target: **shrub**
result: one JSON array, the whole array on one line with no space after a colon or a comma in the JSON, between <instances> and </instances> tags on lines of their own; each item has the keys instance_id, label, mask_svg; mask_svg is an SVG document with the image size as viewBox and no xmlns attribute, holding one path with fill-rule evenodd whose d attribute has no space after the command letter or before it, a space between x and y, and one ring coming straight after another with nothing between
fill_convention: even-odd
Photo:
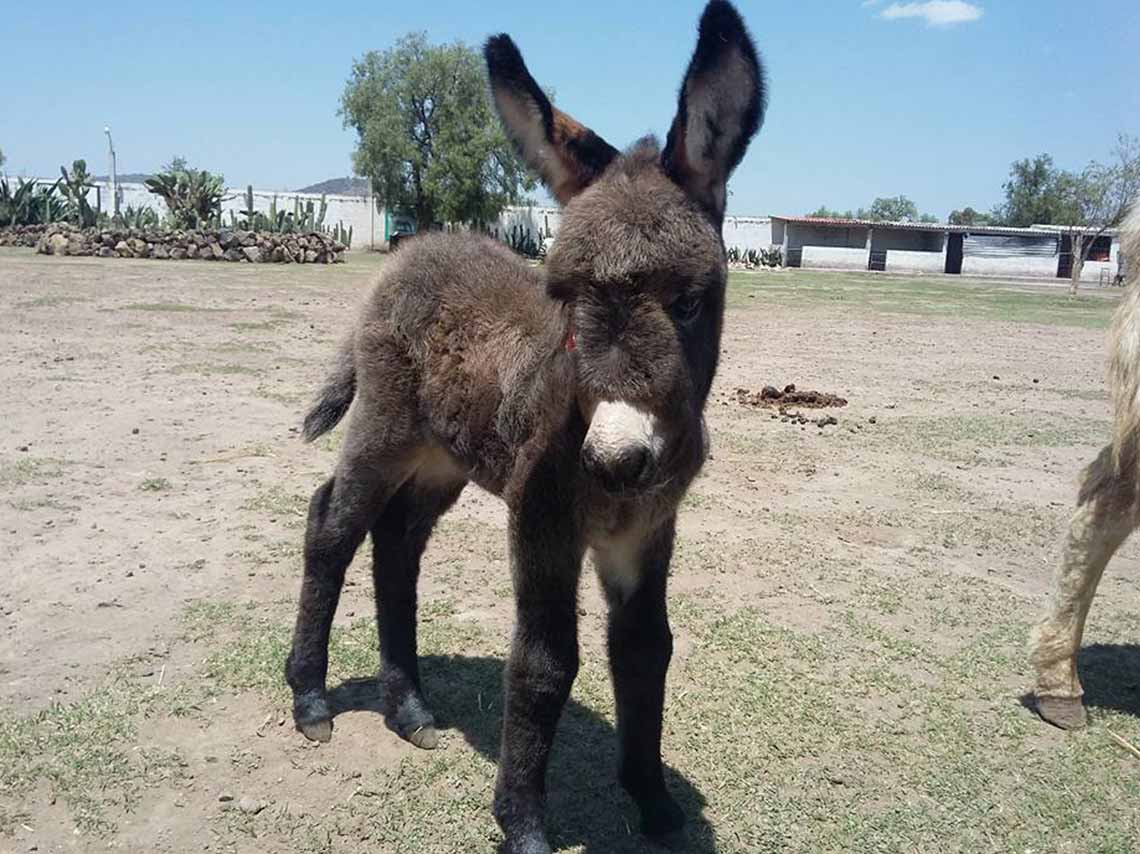
<instances>
[{"instance_id":1,"label":"shrub","mask_svg":"<svg viewBox=\"0 0 1140 854\"><path fill-rule=\"evenodd\" d=\"M191 229L203 227L219 221L224 191L224 176L188 167L181 158L175 158L163 171L144 182L150 192L160 196L166 204L170 225L178 229Z\"/></svg>"}]
</instances>

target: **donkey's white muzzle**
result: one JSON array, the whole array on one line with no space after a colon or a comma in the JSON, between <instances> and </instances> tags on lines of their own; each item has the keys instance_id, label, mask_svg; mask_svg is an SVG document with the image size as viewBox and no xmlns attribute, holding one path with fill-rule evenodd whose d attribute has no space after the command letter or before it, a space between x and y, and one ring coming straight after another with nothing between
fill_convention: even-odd
<instances>
[{"instance_id":1,"label":"donkey's white muzzle","mask_svg":"<svg viewBox=\"0 0 1140 854\"><path fill-rule=\"evenodd\" d=\"M660 437L656 418L643 410L624 402L601 402L596 406L582 449L582 462L585 470L609 492L621 492L646 485L654 474L663 441Z\"/></svg>"}]
</instances>

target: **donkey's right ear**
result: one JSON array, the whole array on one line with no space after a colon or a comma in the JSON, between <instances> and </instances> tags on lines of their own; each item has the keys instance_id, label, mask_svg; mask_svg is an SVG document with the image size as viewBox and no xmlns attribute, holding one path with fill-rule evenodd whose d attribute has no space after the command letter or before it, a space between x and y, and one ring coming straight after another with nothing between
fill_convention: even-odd
<instances>
[{"instance_id":1,"label":"donkey's right ear","mask_svg":"<svg viewBox=\"0 0 1140 854\"><path fill-rule=\"evenodd\" d=\"M592 183L619 153L593 132L553 106L528 71L518 49L508 35L502 34L487 39L484 51L495 106L516 148L529 166L536 171L559 203L564 204Z\"/></svg>"}]
</instances>

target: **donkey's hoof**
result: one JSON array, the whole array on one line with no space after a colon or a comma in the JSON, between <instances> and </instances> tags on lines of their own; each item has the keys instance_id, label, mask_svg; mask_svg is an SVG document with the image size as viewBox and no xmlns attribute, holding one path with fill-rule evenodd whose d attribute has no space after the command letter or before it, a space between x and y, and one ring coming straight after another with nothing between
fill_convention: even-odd
<instances>
[{"instance_id":1,"label":"donkey's hoof","mask_svg":"<svg viewBox=\"0 0 1140 854\"><path fill-rule=\"evenodd\" d=\"M317 742L326 743L331 742L332 732L332 720L325 720L304 724L299 724L298 729L308 740Z\"/></svg>"},{"instance_id":2,"label":"donkey's hoof","mask_svg":"<svg viewBox=\"0 0 1140 854\"><path fill-rule=\"evenodd\" d=\"M395 733L415 746L425 749L434 749L438 746L439 738L435 725L434 717L424 701L417 693L409 693L396 705L394 710L385 714L385 723Z\"/></svg>"},{"instance_id":3,"label":"donkey's hoof","mask_svg":"<svg viewBox=\"0 0 1140 854\"><path fill-rule=\"evenodd\" d=\"M1068 730L1081 729L1087 725L1087 712L1080 697L1038 697L1036 706L1038 714L1046 721L1062 729Z\"/></svg>"},{"instance_id":4,"label":"donkey's hoof","mask_svg":"<svg viewBox=\"0 0 1140 854\"><path fill-rule=\"evenodd\" d=\"M434 726L424 726L411 732L407 736L407 740L415 746L427 750L433 750L439 745L439 738L438 733Z\"/></svg>"},{"instance_id":5,"label":"donkey's hoof","mask_svg":"<svg viewBox=\"0 0 1140 854\"><path fill-rule=\"evenodd\" d=\"M309 741L330 742L332 733L332 711L324 692L314 690L295 695L294 699L293 714L296 727Z\"/></svg>"},{"instance_id":6,"label":"donkey's hoof","mask_svg":"<svg viewBox=\"0 0 1140 854\"><path fill-rule=\"evenodd\" d=\"M667 795L652 802L641 806L641 830L644 835L657 842L668 846L684 840L685 814L679 805Z\"/></svg>"}]
</instances>

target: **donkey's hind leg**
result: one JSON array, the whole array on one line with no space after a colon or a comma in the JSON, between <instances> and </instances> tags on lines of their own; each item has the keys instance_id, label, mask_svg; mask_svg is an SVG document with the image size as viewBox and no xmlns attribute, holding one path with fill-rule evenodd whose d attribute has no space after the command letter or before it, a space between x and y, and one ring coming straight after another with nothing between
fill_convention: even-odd
<instances>
[{"instance_id":1,"label":"donkey's hind leg","mask_svg":"<svg viewBox=\"0 0 1140 854\"><path fill-rule=\"evenodd\" d=\"M406 467L397 455L378 455L365 444L361 451L354 451L347 440L346 449L333 476L315 491L310 504L304 550L304 573L292 648L286 664L286 679L293 692L293 716L297 728L310 740L329 741L332 730L332 712L326 692L329 636L346 571L373 521L407 477Z\"/></svg>"},{"instance_id":2,"label":"donkey's hind leg","mask_svg":"<svg viewBox=\"0 0 1140 854\"><path fill-rule=\"evenodd\" d=\"M1085 726L1086 713L1082 703L1083 690L1078 676L1076 660L1089 610L1105 566L1135 527L1135 483L1131 474L1117 475L1110 448L1105 448L1084 473L1077 509L1072 518L1061 561L1053 580L1053 597L1049 616L1035 628L1031 642L1031 660L1036 673L1037 712L1046 720L1065 730Z\"/></svg>"},{"instance_id":3,"label":"donkey's hind leg","mask_svg":"<svg viewBox=\"0 0 1140 854\"><path fill-rule=\"evenodd\" d=\"M416 628L417 588L420 560L437 519L453 505L465 485L465 481L427 486L419 479L405 484L389 503L372 528L373 566L381 660L380 680L385 721L389 728L416 746L426 749L436 748L438 741L434 718L423 697L418 666Z\"/></svg>"}]
</instances>

